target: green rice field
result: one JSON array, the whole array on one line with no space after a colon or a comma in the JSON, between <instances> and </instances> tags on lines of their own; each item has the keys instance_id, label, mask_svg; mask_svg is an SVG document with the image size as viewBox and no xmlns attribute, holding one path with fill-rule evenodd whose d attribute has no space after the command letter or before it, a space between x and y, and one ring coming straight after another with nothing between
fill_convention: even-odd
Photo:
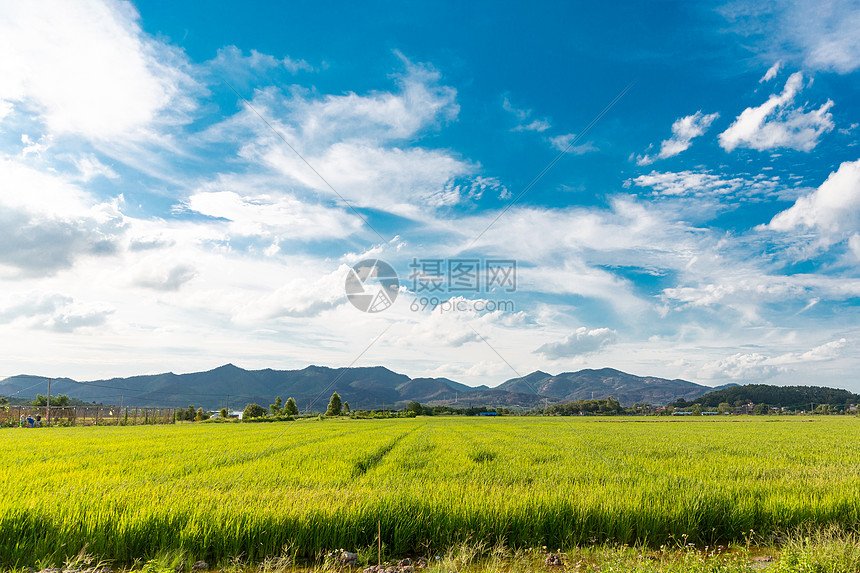
<instances>
[{"instance_id":1,"label":"green rice field","mask_svg":"<svg viewBox=\"0 0 860 573\"><path fill-rule=\"evenodd\" d=\"M823 416L812 419L797 417L660 418L426 418L379 420L331 419L270 424L190 423L165 426L83 427L0 430L0 566L21 567L77 554L85 546L88 553L123 564L171 551L216 563L239 556L252 561L283 553L286 547L299 556L316 556L339 547L354 550L375 546L379 526L386 556L429 554L470 541L516 548L573 547L604 543L651 545L695 543L700 546L767 539L800 526L860 529L860 418Z\"/></svg>"}]
</instances>

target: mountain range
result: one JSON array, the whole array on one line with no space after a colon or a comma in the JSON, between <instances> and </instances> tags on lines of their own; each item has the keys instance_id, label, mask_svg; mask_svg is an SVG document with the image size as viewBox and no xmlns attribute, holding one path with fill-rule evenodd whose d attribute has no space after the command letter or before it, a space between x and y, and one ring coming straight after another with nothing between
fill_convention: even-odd
<instances>
[{"instance_id":1,"label":"mountain range","mask_svg":"<svg viewBox=\"0 0 860 573\"><path fill-rule=\"evenodd\" d=\"M209 371L183 374L168 373L82 382L66 378L52 379L51 395L63 394L89 402L135 406L185 407L190 404L208 409L226 406L236 409L252 402L267 406L278 396L285 400L292 395L301 410L324 411L331 393L335 391L355 409L399 408L412 401L433 405L529 407L584 399L614 397L624 405L642 403L661 405L680 399L693 400L715 389L684 380L637 376L609 368L595 370L589 369L553 375L540 371L506 381L493 388L485 385L473 387L445 378L411 378L383 367L337 368L310 366L300 370L245 370L229 363ZM47 378L20 374L0 381L0 396L29 397L47 393Z\"/></svg>"}]
</instances>

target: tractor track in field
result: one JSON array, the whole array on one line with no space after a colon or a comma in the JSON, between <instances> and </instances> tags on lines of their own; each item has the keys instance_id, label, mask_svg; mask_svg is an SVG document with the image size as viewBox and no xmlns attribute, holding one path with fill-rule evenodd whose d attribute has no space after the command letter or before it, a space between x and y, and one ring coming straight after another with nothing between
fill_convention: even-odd
<instances>
[{"instance_id":1,"label":"tractor track in field","mask_svg":"<svg viewBox=\"0 0 860 573\"><path fill-rule=\"evenodd\" d=\"M388 455L399 442L420 428L426 427L426 423L422 426L413 428L397 436L372 452L360 458L354 463L353 478L357 478L362 476L375 467Z\"/></svg>"}]
</instances>

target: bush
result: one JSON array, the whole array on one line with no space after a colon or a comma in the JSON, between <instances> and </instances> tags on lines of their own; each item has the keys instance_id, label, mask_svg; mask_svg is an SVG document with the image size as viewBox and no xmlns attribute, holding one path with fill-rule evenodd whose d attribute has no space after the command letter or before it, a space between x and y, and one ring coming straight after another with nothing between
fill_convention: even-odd
<instances>
[{"instance_id":1,"label":"bush","mask_svg":"<svg viewBox=\"0 0 860 573\"><path fill-rule=\"evenodd\" d=\"M253 418L257 418L266 416L267 410L263 407L255 403L250 403L244 408L243 413L243 420Z\"/></svg>"}]
</instances>

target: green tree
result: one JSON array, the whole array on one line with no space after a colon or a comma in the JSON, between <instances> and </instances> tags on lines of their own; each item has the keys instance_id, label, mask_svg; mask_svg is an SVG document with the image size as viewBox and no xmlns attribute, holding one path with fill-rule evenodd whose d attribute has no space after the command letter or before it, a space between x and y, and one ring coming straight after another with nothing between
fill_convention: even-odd
<instances>
[{"instance_id":1,"label":"green tree","mask_svg":"<svg viewBox=\"0 0 860 573\"><path fill-rule=\"evenodd\" d=\"M281 415L282 411L282 407L283 403L281 398L279 395L276 399L275 403L270 405L269 408L273 416Z\"/></svg>"},{"instance_id":2,"label":"green tree","mask_svg":"<svg viewBox=\"0 0 860 573\"><path fill-rule=\"evenodd\" d=\"M762 415L767 414L768 410L768 409L767 405L763 403L758 403L753 409L753 414L758 415Z\"/></svg>"},{"instance_id":3,"label":"green tree","mask_svg":"<svg viewBox=\"0 0 860 573\"><path fill-rule=\"evenodd\" d=\"M197 409L194 419L196 421L202 421L207 419L210 417L209 414L203 411L202 407L201 407Z\"/></svg>"},{"instance_id":4,"label":"green tree","mask_svg":"<svg viewBox=\"0 0 860 573\"><path fill-rule=\"evenodd\" d=\"M342 408L342 402L341 398L337 392L334 392L331 397L326 413L327 416L337 416L341 414Z\"/></svg>"},{"instance_id":5,"label":"green tree","mask_svg":"<svg viewBox=\"0 0 860 573\"><path fill-rule=\"evenodd\" d=\"M220 411L220 417L224 419L228 418L228 411L226 408L222 408Z\"/></svg>"},{"instance_id":6,"label":"green tree","mask_svg":"<svg viewBox=\"0 0 860 573\"><path fill-rule=\"evenodd\" d=\"M298 408L295 401L293 397L289 397L284 407L284 413L290 416L294 416L298 415Z\"/></svg>"},{"instance_id":7,"label":"green tree","mask_svg":"<svg viewBox=\"0 0 860 573\"><path fill-rule=\"evenodd\" d=\"M0 397L0 405L4 405L8 403L8 401L6 397Z\"/></svg>"},{"instance_id":8,"label":"green tree","mask_svg":"<svg viewBox=\"0 0 860 573\"><path fill-rule=\"evenodd\" d=\"M350 414L350 410L351 412L350 406L348 402L344 402L343 406L343 410L344 414Z\"/></svg>"},{"instance_id":9,"label":"green tree","mask_svg":"<svg viewBox=\"0 0 860 573\"><path fill-rule=\"evenodd\" d=\"M702 410L701 405L697 404L695 404L691 411L693 416L701 416L702 414Z\"/></svg>"},{"instance_id":10,"label":"green tree","mask_svg":"<svg viewBox=\"0 0 860 573\"><path fill-rule=\"evenodd\" d=\"M63 407L69 405L69 396L61 394L57 396L51 396L51 406ZM47 397L37 393L36 399L31 402L31 406L42 407L47 406Z\"/></svg>"},{"instance_id":11,"label":"green tree","mask_svg":"<svg viewBox=\"0 0 860 573\"><path fill-rule=\"evenodd\" d=\"M254 418L263 417L266 415L267 411L265 408L255 403L250 403L244 408L243 413L243 420Z\"/></svg>"},{"instance_id":12,"label":"green tree","mask_svg":"<svg viewBox=\"0 0 860 573\"><path fill-rule=\"evenodd\" d=\"M405 409L406 413L411 412L417 416L423 414L423 409L420 403L416 401L413 401L408 404Z\"/></svg>"},{"instance_id":13,"label":"green tree","mask_svg":"<svg viewBox=\"0 0 860 573\"><path fill-rule=\"evenodd\" d=\"M718 405L718 411L722 414L729 413L733 410L730 404L726 402L723 402Z\"/></svg>"},{"instance_id":14,"label":"green tree","mask_svg":"<svg viewBox=\"0 0 860 573\"><path fill-rule=\"evenodd\" d=\"M186 411L184 419L189 421L193 421L195 417L196 413L196 411L193 405L189 405L187 410Z\"/></svg>"}]
</instances>

